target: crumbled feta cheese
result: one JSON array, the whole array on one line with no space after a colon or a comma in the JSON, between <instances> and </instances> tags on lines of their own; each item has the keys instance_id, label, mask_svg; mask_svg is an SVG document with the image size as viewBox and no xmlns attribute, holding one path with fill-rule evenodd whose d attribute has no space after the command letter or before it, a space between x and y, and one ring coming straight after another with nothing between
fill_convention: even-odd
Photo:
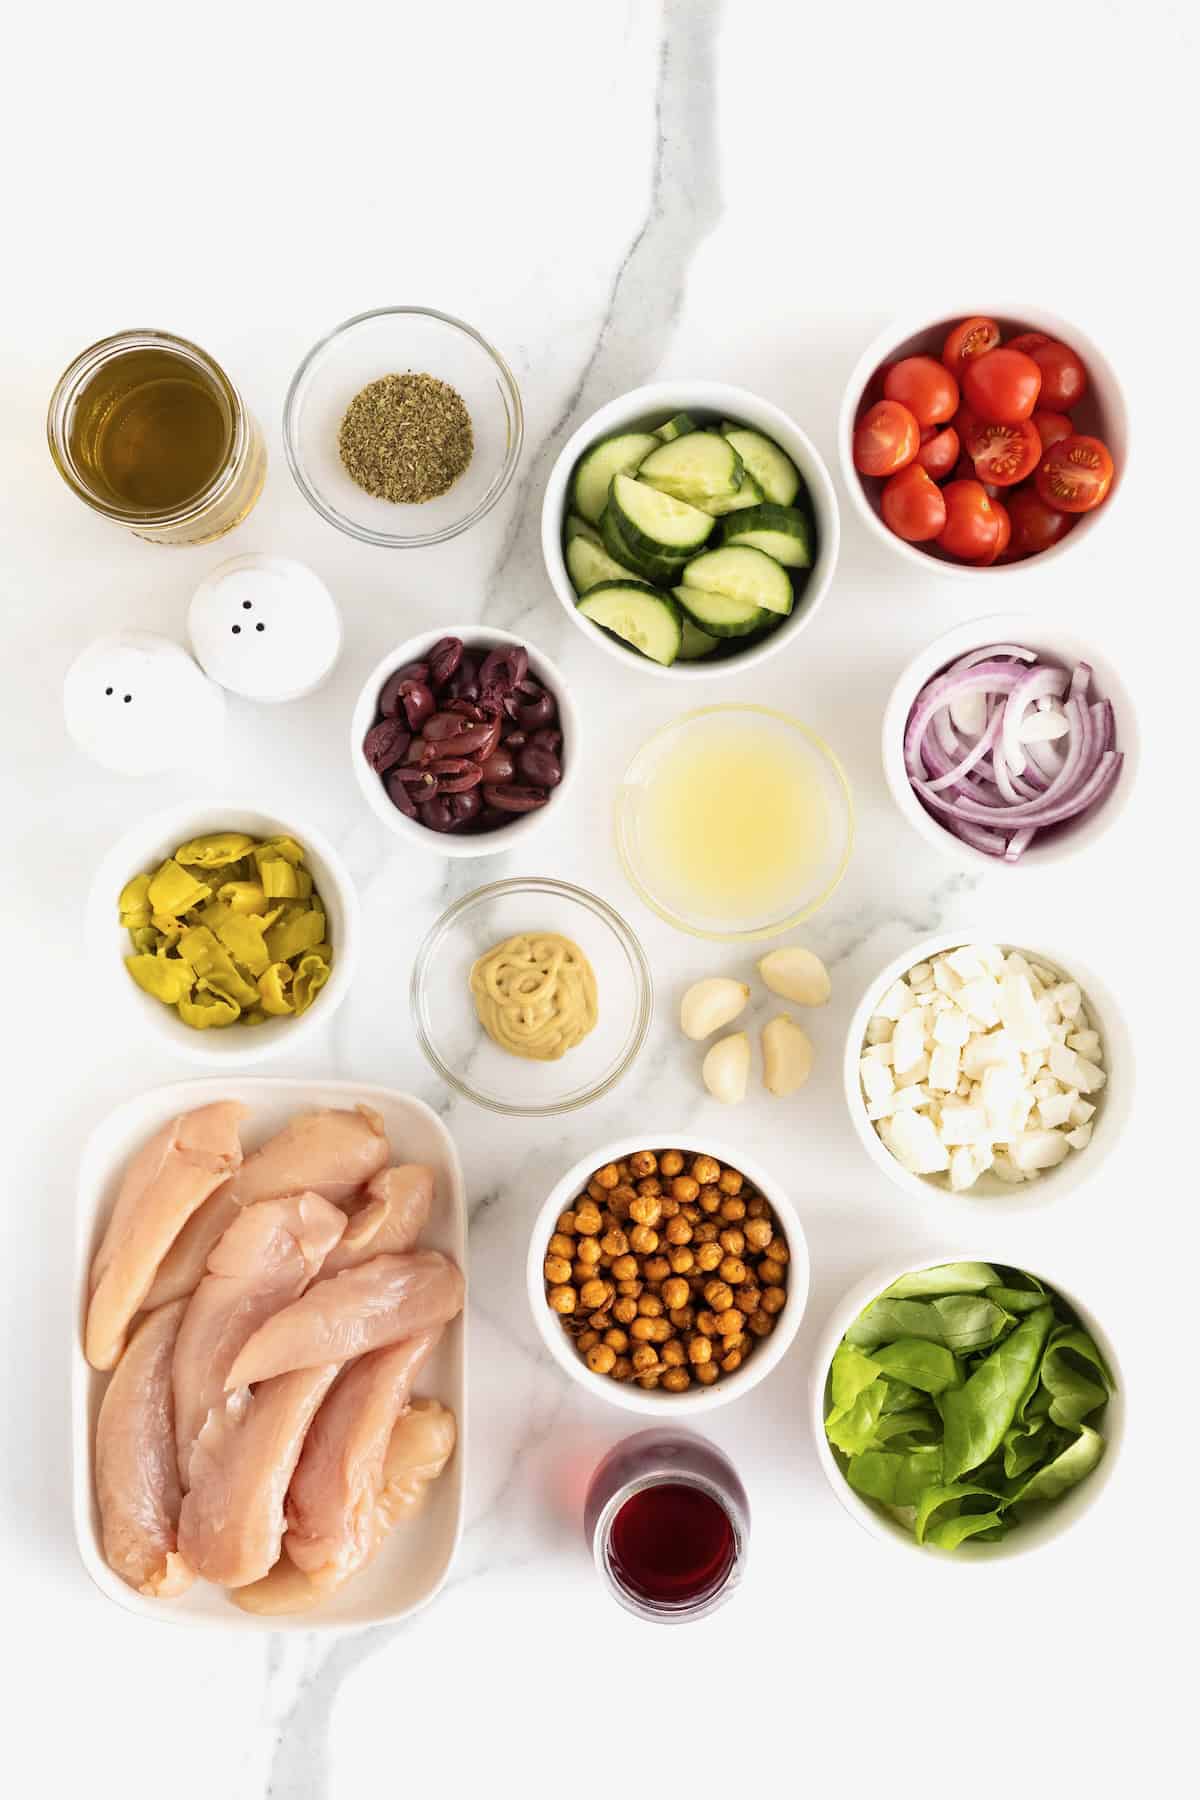
<instances>
[{"instance_id":1,"label":"crumbled feta cheese","mask_svg":"<svg viewBox=\"0 0 1200 1800\"><path fill-rule=\"evenodd\" d=\"M1065 1141L1078 1151L1086 1148L1091 1139L1093 1127L1090 1123L1083 1123L1065 1134Z\"/></svg>"},{"instance_id":2,"label":"crumbled feta cheese","mask_svg":"<svg viewBox=\"0 0 1200 1800\"><path fill-rule=\"evenodd\" d=\"M860 1062L860 1077L864 1093L870 1103L884 1100L893 1092L894 1084L891 1071L880 1059L864 1056Z\"/></svg>"},{"instance_id":3,"label":"crumbled feta cheese","mask_svg":"<svg viewBox=\"0 0 1200 1800\"><path fill-rule=\"evenodd\" d=\"M1093 1029L1079 1031L1069 1034L1066 1040L1067 1045L1081 1056L1093 1062L1099 1060L1101 1049L1099 1034Z\"/></svg>"},{"instance_id":4,"label":"crumbled feta cheese","mask_svg":"<svg viewBox=\"0 0 1200 1800\"><path fill-rule=\"evenodd\" d=\"M889 1042L893 1031L893 1022L881 1015L876 1015L867 1022L866 1039L869 1045L877 1045Z\"/></svg>"},{"instance_id":5,"label":"crumbled feta cheese","mask_svg":"<svg viewBox=\"0 0 1200 1800\"><path fill-rule=\"evenodd\" d=\"M992 977L984 975L976 979L965 983L957 997L960 1006L983 1025L990 1028L999 1022L999 983Z\"/></svg>"},{"instance_id":6,"label":"crumbled feta cheese","mask_svg":"<svg viewBox=\"0 0 1200 1800\"><path fill-rule=\"evenodd\" d=\"M1003 1066L1019 1071L1021 1067L1021 1055L1005 1030L1000 1029L984 1034L975 1034L969 1039L962 1052L962 1070L971 1080L979 1080L987 1068L994 1066Z\"/></svg>"},{"instance_id":7,"label":"crumbled feta cheese","mask_svg":"<svg viewBox=\"0 0 1200 1800\"><path fill-rule=\"evenodd\" d=\"M938 958L934 964L934 984L936 989L949 995L955 995L962 984L945 958Z\"/></svg>"},{"instance_id":8,"label":"crumbled feta cheese","mask_svg":"<svg viewBox=\"0 0 1200 1800\"><path fill-rule=\"evenodd\" d=\"M1031 1051L1044 1048L1049 1044L1049 1035L1028 975L1006 972L1000 981L999 1010L1000 1021L1021 1051Z\"/></svg>"},{"instance_id":9,"label":"crumbled feta cheese","mask_svg":"<svg viewBox=\"0 0 1200 1800\"><path fill-rule=\"evenodd\" d=\"M1039 1095L1036 1109L1040 1126L1047 1129L1053 1129L1068 1123L1074 1098L1069 1092L1058 1092L1048 1095Z\"/></svg>"},{"instance_id":10,"label":"crumbled feta cheese","mask_svg":"<svg viewBox=\"0 0 1200 1800\"><path fill-rule=\"evenodd\" d=\"M920 1009L914 1008L900 1017L896 1024L891 1043L893 1054L893 1066L900 1076L917 1061L924 1049L924 1023Z\"/></svg>"},{"instance_id":11,"label":"crumbled feta cheese","mask_svg":"<svg viewBox=\"0 0 1200 1800\"><path fill-rule=\"evenodd\" d=\"M913 1008L916 1003L914 995L903 979L894 983L882 1000L879 1007L879 1014L893 1022L897 1021Z\"/></svg>"},{"instance_id":12,"label":"crumbled feta cheese","mask_svg":"<svg viewBox=\"0 0 1200 1800\"><path fill-rule=\"evenodd\" d=\"M1065 1045L1056 1045L1050 1049L1049 1065L1052 1072L1063 1085L1088 1093L1102 1087L1107 1079L1103 1070Z\"/></svg>"},{"instance_id":13,"label":"crumbled feta cheese","mask_svg":"<svg viewBox=\"0 0 1200 1800\"><path fill-rule=\"evenodd\" d=\"M964 1013L956 1007L949 1006L935 1015L932 1030L932 1037L935 1044L961 1050L971 1035L970 1021Z\"/></svg>"},{"instance_id":14,"label":"crumbled feta cheese","mask_svg":"<svg viewBox=\"0 0 1200 1800\"><path fill-rule=\"evenodd\" d=\"M959 1050L951 1045L937 1044L928 1059L928 1083L931 1088L948 1092L956 1089L959 1077Z\"/></svg>"},{"instance_id":15,"label":"crumbled feta cheese","mask_svg":"<svg viewBox=\"0 0 1200 1800\"><path fill-rule=\"evenodd\" d=\"M1072 1095L1072 1104L1069 1118L1072 1126L1079 1127L1089 1122L1095 1114L1096 1108L1090 1103L1084 1100L1079 1095Z\"/></svg>"},{"instance_id":16,"label":"crumbled feta cheese","mask_svg":"<svg viewBox=\"0 0 1200 1800\"><path fill-rule=\"evenodd\" d=\"M1046 998L1056 1006L1059 1016L1064 1019L1073 1020L1077 1018L1081 1005L1081 993L1077 984L1069 981L1062 981L1048 991Z\"/></svg>"},{"instance_id":17,"label":"crumbled feta cheese","mask_svg":"<svg viewBox=\"0 0 1200 1800\"><path fill-rule=\"evenodd\" d=\"M972 1144L989 1141L988 1119L984 1107L962 1104L947 1103L942 1105L939 1135L944 1145Z\"/></svg>"},{"instance_id":18,"label":"crumbled feta cheese","mask_svg":"<svg viewBox=\"0 0 1200 1800\"><path fill-rule=\"evenodd\" d=\"M932 1174L947 1170L950 1156L931 1122L916 1112L906 1112L884 1122L880 1128L880 1134L890 1151L909 1172L916 1174Z\"/></svg>"},{"instance_id":19,"label":"crumbled feta cheese","mask_svg":"<svg viewBox=\"0 0 1200 1800\"><path fill-rule=\"evenodd\" d=\"M965 984L977 979L987 973L977 949L972 946L965 946L947 954L944 960L951 971Z\"/></svg>"},{"instance_id":20,"label":"crumbled feta cheese","mask_svg":"<svg viewBox=\"0 0 1200 1800\"><path fill-rule=\"evenodd\" d=\"M1024 1174L1056 1166L1066 1158L1070 1151L1066 1136L1060 1132L1047 1130L1029 1130L1017 1134L1009 1145L1009 1154L1015 1166Z\"/></svg>"}]
</instances>

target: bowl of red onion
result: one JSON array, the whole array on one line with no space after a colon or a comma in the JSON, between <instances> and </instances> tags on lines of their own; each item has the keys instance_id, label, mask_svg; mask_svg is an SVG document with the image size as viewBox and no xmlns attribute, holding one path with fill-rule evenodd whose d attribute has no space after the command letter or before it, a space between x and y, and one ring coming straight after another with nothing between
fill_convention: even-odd
<instances>
[{"instance_id":1,"label":"bowl of red onion","mask_svg":"<svg viewBox=\"0 0 1200 1800\"><path fill-rule=\"evenodd\" d=\"M923 837L971 869L1055 866L1093 845L1123 813L1136 778L1140 746L1132 703L1114 663L1069 632L1030 616L1010 613L964 623L935 640L908 665L895 685L883 718L882 751L885 776L899 809Z\"/></svg>"},{"instance_id":2,"label":"bowl of red onion","mask_svg":"<svg viewBox=\"0 0 1200 1800\"><path fill-rule=\"evenodd\" d=\"M449 857L480 857L511 849L562 804L579 765L580 720L564 679L550 659L524 640L494 627L454 625L409 639L381 659L362 686L351 723L351 757L361 792L378 819L397 836Z\"/></svg>"}]
</instances>

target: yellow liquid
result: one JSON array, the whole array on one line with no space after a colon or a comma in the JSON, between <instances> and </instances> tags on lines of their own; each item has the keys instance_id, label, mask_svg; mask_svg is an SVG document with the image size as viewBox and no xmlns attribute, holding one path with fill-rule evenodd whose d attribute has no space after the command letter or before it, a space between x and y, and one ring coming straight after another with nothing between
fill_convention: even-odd
<instances>
[{"instance_id":1,"label":"yellow liquid","mask_svg":"<svg viewBox=\"0 0 1200 1800\"><path fill-rule=\"evenodd\" d=\"M831 833L827 783L814 764L814 754L788 726L766 717L761 720L709 720L658 754L638 808L636 856L644 884L660 903L714 929L772 923L810 900L829 857Z\"/></svg>"}]
</instances>

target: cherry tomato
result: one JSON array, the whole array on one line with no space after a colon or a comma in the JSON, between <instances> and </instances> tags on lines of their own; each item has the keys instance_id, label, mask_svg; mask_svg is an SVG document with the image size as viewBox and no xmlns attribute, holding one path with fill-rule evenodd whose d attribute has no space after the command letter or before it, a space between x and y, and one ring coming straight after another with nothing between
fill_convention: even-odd
<instances>
[{"instance_id":1,"label":"cherry tomato","mask_svg":"<svg viewBox=\"0 0 1200 1800\"><path fill-rule=\"evenodd\" d=\"M907 407L922 427L944 423L952 417L959 403L957 380L941 363L928 356L911 356L903 359L891 367L885 378L884 393L887 398Z\"/></svg>"},{"instance_id":2,"label":"cherry tomato","mask_svg":"<svg viewBox=\"0 0 1200 1800\"><path fill-rule=\"evenodd\" d=\"M1034 472L1043 451L1039 433L1029 419L1014 425L978 420L963 407L957 416L965 450L972 460L977 478L996 487L1013 486Z\"/></svg>"},{"instance_id":3,"label":"cherry tomato","mask_svg":"<svg viewBox=\"0 0 1200 1800\"><path fill-rule=\"evenodd\" d=\"M1038 402L1041 386L1041 371L1033 358L1020 351L1002 347L972 358L964 368L962 382L964 402L969 409L985 420L1006 423L1017 423L1031 416Z\"/></svg>"},{"instance_id":4,"label":"cherry tomato","mask_svg":"<svg viewBox=\"0 0 1200 1800\"><path fill-rule=\"evenodd\" d=\"M971 316L951 329L943 346L941 359L946 368L960 379L966 362L998 346L1001 340L999 327L994 320L983 316Z\"/></svg>"},{"instance_id":5,"label":"cherry tomato","mask_svg":"<svg viewBox=\"0 0 1200 1800\"><path fill-rule=\"evenodd\" d=\"M894 401L885 399L872 406L856 424L853 441L853 458L855 467L861 473L874 476L889 476L914 460L919 447L920 431L917 421L908 408Z\"/></svg>"},{"instance_id":6,"label":"cherry tomato","mask_svg":"<svg viewBox=\"0 0 1200 1800\"><path fill-rule=\"evenodd\" d=\"M1016 560L1037 554L1059 541L1074 527L1073 515L1058 511L1044 502L1033 484L1029 483L1006 496L1006 504L1011 523L1010 559Z\"/></svg>"},{"instance_id":7,"label":"cherry tomato","mask_svg":"<svg viewBox=\"0 0 1200 1800\"><path fill-rule=\"evenodd\" d=\"M979 566L989 566L999 559L1008 560L1006 553L1009 548L1011 537L1011 520L1006 506L1000 501L992 500L991 505L997 521L997 535L994 547L991 552L978 559Z\"/></svg>"},{"instance_id":8,"label":"cherry tomato","mask_svg":"<svg viewBox=\"0 0 1200 1800\"><path fill-rule=\"evenodd\" d=\"M1000 528L995 505L978 480L953 480L943 491L947 514L945 526L936 541L950 555L964 561L977 562L995 557Z\"/></svg>"},{"instance_id":9,"label":"cherry tomato","mask_svg":"<svg viewBox=\"0 0 1200 1800\"><path fill-rule=\"evenodd\" d=\"M916 462L930 474L935 481L942 481L950 475L958 459L960 451L959 435L952 424L942 428L930 427L922 432Z\"/></svg>"},{"instance_id":10,"label":"cherry tomato","mask_svg":"<svg viewBox=\"0 0 1200 1800\"><path fill-rule=\"evenodd\" d=\"M947 510L943 495L928 473L917 464L911 464L887 480L882 490L881 508L884 521L895 534L909 542L924 542L938 537L946 523Z\"/></svg>"},{"instance_id":11,"label":"cherry tomato","mask_svg":"<svg viewBox=\"0 0 1200 1800\"><path fill-rule=\"evenodd\" d=\"M1043 451L1047 450L1055 443L1068 436L1074 435L1075 429L1070 419L1063 413L1038 408L1032 416L1032 423L1036 429L1041 440Z\"/></svg>"},{"instance_id":12,"label":"cherry tomato","mask_svg":"<svg viewBox=\"0 0 1200 1800\"><path fill-rule=\"evenodd\" d=\"M1030 331L1016 335L1008 341L1006 347L1032 355L1036 349L1053 342L1047 334L1037 331Z\"/></svg>"},{"instance_id":13,"label":"cherry tomato","mask_svg":"<svg viewBox=\"0 0 1200 1800\"><path fill-rule=\"evenodd\" d=\"M1067 345L1054 341L1046 341L1028 352L1041 371L1040 403L1049 409L1066 412L1078 404L1087 391L1088 381L1086 370L1080 358Z\"/></svg>"},{"instance_id":14,"label":"cherry tomato","mask_svg":"<svg viewBox=\"0 0 1200 1800\"><path fill-rule=\"evenodd\" d=\"M1043 457L1036 474L1036 490L1046 504L1062 512L1073 514L1087 512L1100 505L1109 492L1114 474L1114 465L1108 449L1099 439L1084 435L1075 435L1059 441Z\"/></svg>"}]
</instances>

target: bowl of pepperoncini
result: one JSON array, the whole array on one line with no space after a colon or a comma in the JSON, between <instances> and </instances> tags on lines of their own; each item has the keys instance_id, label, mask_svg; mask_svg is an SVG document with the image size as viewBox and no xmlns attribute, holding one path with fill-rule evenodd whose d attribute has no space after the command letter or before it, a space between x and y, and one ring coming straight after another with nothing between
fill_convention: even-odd
<instances>
[{"instance_id":1,"label":"bowl of pepperoncini","mask_svg":"<svg viewBox=\"0 0 1200 1800\"><path fill-rule=\"evenodd\" d=\"M145 1029L186 1057L211 1067L234 1068L260 1062L299 1043L315 1026L328 1021L350 985L357 953L358 909L354 885L336 852L319 831L288 817L219 804L176 808L145 819L129 831L101 861L88 900L87 934L90 953L116 1003L136 1013Z\"/></svg>"}]
</instances>

